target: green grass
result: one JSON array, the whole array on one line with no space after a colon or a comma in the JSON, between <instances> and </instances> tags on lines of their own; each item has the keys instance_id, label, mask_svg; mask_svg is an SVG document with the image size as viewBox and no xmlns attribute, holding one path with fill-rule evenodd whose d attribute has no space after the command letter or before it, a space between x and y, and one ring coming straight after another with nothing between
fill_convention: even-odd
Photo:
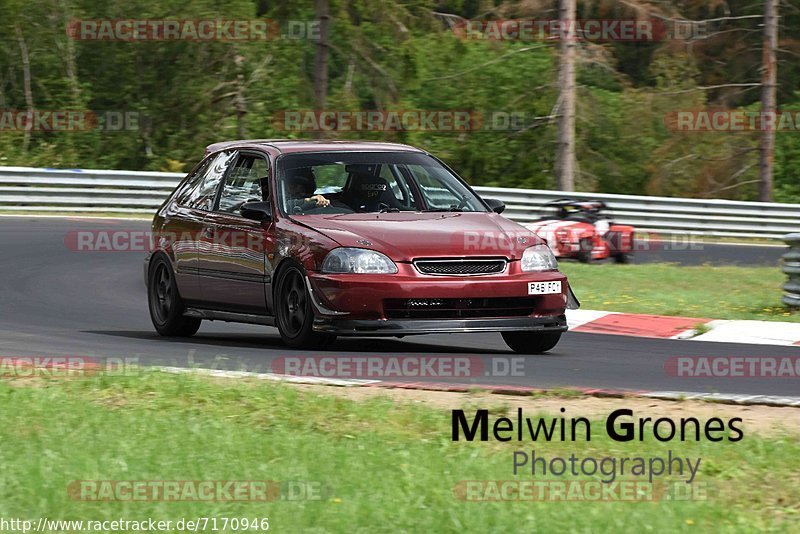
<instances>
[{"instance_id":1,"label":"green grass","mask_svg":"<svg viewBox=\"0 0 800 534\"><path fill-rule=\"evenodd\" d=\"M800 520L800 440L788 435L765 439L747 433L740 443L646 442L616 443L594 433L591 443L451 443L449 412L379 399L356 403L340 398L303 392L286 385L238 381L220 382L194 376L149 372L136 377L97 376L77 379L0 381L3 423L0 427L0 517L79 519L179 519L183 517L269 517L271 530L279 532L509 532L543 530L592 531L727 531L788 530ZM721 489L706 500L645 502L462 502L452 492L459 480L512 480L512 451L533 449L548 456L665 455L669 448L682 456L703 457L698 479ZM70 501L65 490L71 480L315 480L330 489L323 500L257 503L121 502L103 503Z\"/></svg>"},{"instance_id":2,"label":"green grass","mask_svg":"<svg viewBox=\"0 0 800 534\"><path fill-rule=\"evenodd\" d=\"M800 322L800 313L793 313L781 303L782 292L781 287L787 278L778 267L698 266L680 266L672 264L618 265L609 263L592 265L564 262L558 266L567 276L583 308L621 312L719 319L743 319Z\"/></svg>"}]
</instances>

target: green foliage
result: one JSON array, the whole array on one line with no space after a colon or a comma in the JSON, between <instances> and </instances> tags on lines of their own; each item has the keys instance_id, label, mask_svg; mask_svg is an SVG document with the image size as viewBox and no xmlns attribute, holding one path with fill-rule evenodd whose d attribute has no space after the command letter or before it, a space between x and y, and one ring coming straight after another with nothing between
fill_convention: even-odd
<instances>
[{"instance_id":1,"label":"green foliage","mask_svg":"<svg viewBox=\"0 0 800 534\"><path fill-rule=\"evenodd\" d=\"M115 42L70 40L64 28L73 19L253 19L261 16L282 22L315 20L314 1L191 0L107 0L6 0L0 23L0 110L27 110L20 41L29 49L32 107L42 110L90 110L138 113L138 129L120 131L40 132L0 131L0 165L160 170L192 167L208 143L242 136L256 138L315 137L318 133L286 131L276 118L282 111L314 109L313 78L316 43L313 39L226 42L222 41ZM477 127L469 132L403 131L324 132L323 137L378 139L410 143L434 152L474 184L552 189L558 104L557 49L550 43L460 39L450 27L460 17L552 17L551 6L514 2L463 0L395 2L391 0L332 0L327 110L454 110L471 112ZM698 86L757 81L760 58L756 20L732 21L719 36L690 43L582 43L579 51L577 121L578 188L616 193L754 198L758 139L756 134L679 133L668 130L664 119L671 111L717 106L757 106L758 91L698 90ZM800 201L800 189L792 164L800 153L800 135L778 134L776 153L776 197L785 201ZM615 1L579 2L579 15L584 18L634 18L646 13ZM800 72L797 62L779 63L780 102L797 107ZM717 4L668 2L662 13L697 18L724 15ZM759 14L759 6L733 0L729 5L733 15ZM792 0L781 23L796 28L800 21ZM800 53L794 39L780 43L786 54ZM503 126L514 116L515 127Z\"/></svg>"},{"instance_id":2,"label":"green foliage","mask_svg":"<svg viewBox=\"0 0 800 534\"><path fill-rule=\"evenodd\" d=\"M788 132L776 134L775 178L775 200L779 202L797 202L800 197L800 180L798 166L800 159L800 132ZM794 96L794 100L784 107L800 117L800 90Z\"/></svg>"}]
</instances>

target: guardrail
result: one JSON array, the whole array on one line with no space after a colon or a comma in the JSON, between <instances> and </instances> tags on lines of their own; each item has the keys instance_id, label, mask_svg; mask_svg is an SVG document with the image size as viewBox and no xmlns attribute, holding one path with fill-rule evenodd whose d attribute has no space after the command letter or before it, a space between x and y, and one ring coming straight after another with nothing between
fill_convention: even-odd
<instances>
[{"instance_id":1,"label":"guardrail","mask_svg":"<svg viewBox=\"0 0 800 534\"><path fill-rule=\"evenodd\" d=\"M800 231L800 204L763 203L709 199L695 199L587 193L568 193L556 191L478 187L476 189L482 196L501 200L507 204L506 214L510 218L522 223L535 221L541 214L540 209L545 202L565 197L583 200L595 199L603 201L610 207L605 212L614 218L616 222L633 225L637 231L647 231L668 234L680 233L709 236L780 239L787 233Z\"/></svg>"},{"instance_id":2,"label":"guardrail","mask_svg":"<svg viewBox=\"0 0 800 534\"><path fill-rule=\"evenodd\" d=\"M677 233L711 236L780 239L788 233L800 231L800 204L766 203L585 193L567 193L556 191L475 187L483 197L500 199L508 205L504 215L521 223L532 222L541 216L541 208L548 201L564 197L602 200L609 205L608 213L618 222L633 225L637 230L671 234ZM0 210L20 212L65 212L152 213L184 175L176 173L93 170L64 170L15 167L0 167Z\"/></svg>"},{"instance_id":3,"label":"guardrail","mask_svg":"<svg viewBox=\"0 0 800 534\"><path fill-rule=\"evenodd\" d=\"M783 272L787 275L788 280L783 286L784 294L782 300L785 305L795 308L800 307L800 233L795 233L784 236L783 241L789 246L789 250L782 256L783 262Z\"/></svg>"},{"instance_id":4,"label":"guardrail","mask_svg":"<svg viewBox=\"0 0 800 534\"><path fill-rule=\"evenodd\" d=\"M152 213L173 189L184 175L176 173L99 170L67 170L14 167L0 167L0 211L71 212Z\"/></svg>"}]
</instances>

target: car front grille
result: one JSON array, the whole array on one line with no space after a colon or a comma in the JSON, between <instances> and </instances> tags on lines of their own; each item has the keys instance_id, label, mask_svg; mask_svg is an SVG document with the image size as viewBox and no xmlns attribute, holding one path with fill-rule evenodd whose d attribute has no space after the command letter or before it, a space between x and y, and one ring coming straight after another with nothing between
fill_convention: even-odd
<instances>
[{"instance_id":1,"label":"car front grille","mask_svg":"<svg viewBox=\"0 0 800 534\"><path fill-rule=\"evenodd\" d=\"M502 273L505 269L507 263L505 259L501 258L489 258L487 259L425 259L415 260L414 264L416 268L420 273L429 275L458 276L467 276L482 275Z\"/></svg>"},{"instance_id":2,"label":"car front grille","mask_svg":"<svg viewBox=\"0 0 800 534\"><path fill-rule=\"evenodd\" d=\"M501 298L459 298L427 299L423 298L403 299L385 299L384 304L384 312L387 319L447 319L470 318L521 317L528 316L534 313L539 297L503 297Z\"/></svg>"}]
</instances>

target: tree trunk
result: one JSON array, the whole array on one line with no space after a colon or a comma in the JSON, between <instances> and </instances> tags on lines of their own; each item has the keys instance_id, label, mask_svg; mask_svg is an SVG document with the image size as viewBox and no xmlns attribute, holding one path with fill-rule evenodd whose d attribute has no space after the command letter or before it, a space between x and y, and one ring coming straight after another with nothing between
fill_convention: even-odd
<instances>
[{"instance_id":1,"label":"tree trunk","mask_svg":"<svg viewBox=\"0 0 800 534\"><path fill-rule=\"evenodd\" d=\"M778 44L778 0L765 0L764 29L762 71L762 81L761 104L762 118L777 112L776 97L777 65L776 58L776 52ZM775 124L762 122L762 128L759 165L760 169L759 200L763 202L770 202L773 197L773 174L775 135Z\"/></svg>"},{"instance_id":2,"label":"tree trunk","mask_svg":"<svg viewBox=\"0 0 800 534\"><path fill-rule=\"evenodd\" d=\"M328 90L328 66L329 44L329 23L330 19L329 10L329 4L328 0L316 0L315 6L316 14L316 18L319 22L319 38L316 51L314 73L314 93L316 110L321 110L325 109Z\"/></svg>"},{"instance_id":3,"label":"tree trunk","mask_svg":"<svg viewBox=\"0 0 800 534\"><path fill-rule=\"evenodd\" d=\"M245 93L246 87L244 71L245 56L240 55L235 50L235 58L234 62L236 66L237 70L235 86L234 107L236 111L237 135L239 139L245 139L247 136L246 131L245 120L247 113L247 103Z\"/></svg>"},{"instance_id":4,"label":"tree trunk","mask_svg":"<svg viewBox=\"0 0 800 534\"><path fill-rule=\"evenodd\" d=\"M558 124L558 142L555 169L558 189L564 191L574 191L575 153L575 59L576 35L566 28L574 27L576 14L576 0L560 0L559 16L561 25L562 36L559 70L559 90L561 103Z\"/></svg>"},{"instance_id":5,"label":"tree trunk","mask_svg":"<svg viewBox=\"0 0 800 534\"><path fill-rule=\"evenodd\" d=\"M31 73L28 49L21 28L17 25L15 29L18 43L20 50L23 69L24 89L24 94L27 110L30 115L29 119L30 127L26 127L24 134L23 149L27 153L30 144L31 130L33 123L34 106L31 85Z\"/></svg>"},{"instance_id":6,"label":"tree trunk","mask_svg":"<svg viewBox=\"0 0 800 534\"><path fill-rule=\"evenodd\" d=\"M67 37L66 42L66 55L65 60L66 72L72 95L73 105L81 105L81 94L77 71L77 66L75 44L74 40L70 37Z\"/></svg>"}]
</instances>

